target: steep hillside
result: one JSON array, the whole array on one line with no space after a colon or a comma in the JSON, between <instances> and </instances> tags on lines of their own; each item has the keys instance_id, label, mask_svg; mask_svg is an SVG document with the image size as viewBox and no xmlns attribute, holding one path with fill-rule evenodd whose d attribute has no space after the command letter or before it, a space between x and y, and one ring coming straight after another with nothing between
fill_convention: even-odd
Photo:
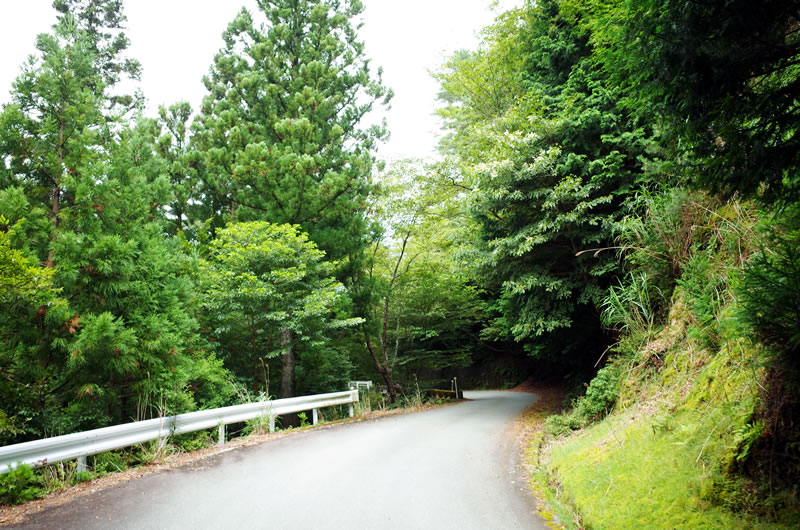
<instances>
[{"instance_id":1,"label":"steep hillside","mask_svg":"<svg viewBox=\"0 0 800 530\"><path fill-rule=\"evenodd\" d=\"M674 195L649 205L650 231L666 243L660 250L640 231L636 253L651 255L651 260L634 259L631 285L619 285L616 315L612 317L614 291L606 305L606 321L616 321L623 330L610 358L569 413L548 419L547 429L553 437L541 449L541 462L552 486L561 491L561 500L576 510L582 525L593 528L667 527L682 528L798 527L800 517L796 483L798 463L797 427L790 418L797 404L786 372L776 360L774 352L754 339L744 324L736 294L741 272L759 245L757 221L743 205L733 202L721 204L700 196ZM660 259L676 264L673 282L654 274Z\"/></svg>"}]
</instances>

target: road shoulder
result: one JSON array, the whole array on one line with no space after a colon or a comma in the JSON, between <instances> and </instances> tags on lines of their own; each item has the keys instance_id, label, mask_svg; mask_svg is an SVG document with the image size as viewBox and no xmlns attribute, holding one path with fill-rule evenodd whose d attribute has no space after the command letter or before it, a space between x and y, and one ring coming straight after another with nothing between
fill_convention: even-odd
<instances>
[{"instance_id":1,"label":"road shoulder","mask_svg":"<svg viewBox=\"0 0 800 530\"><path fill-rule=\"evenodd\" d=\"M560 529L566 528L562 521L566 519L572 519L572 514L557 502L556 496L540 463L540 453L544 439L543 425L547 417L562 410L566 392L559 386L536 383L529 380L510 390L520 392L530 392L539 398L527 409L520 416L514 423L513 430L520 441L519 446L519 458L525 473L530 494L535 500L538 514L549 528Z\"/></svg>"},{"instance_id":2,"label":"road shoulder","mask_svg":"<svg viewBox=\"0 0 800 530\"><path fill-rule=\"evenodd\" d=\"M373 422L400 415L414 413L457 404L458 402L439 404L425 404L420 407L374 411L352 418L301 428L290 429L264 434L253 434L227 441L223 446L215 445L196 450L169 454L160 460L83 482L26 503L13 506L0 505L0 526L18 525L25 522L28 518L50 509L65 505L79 498L94 494L121 484L155 474L200 465L208 459L236 450L268 443L311 430L325 430L358 422Z\"/></svg>"}]
</instances>

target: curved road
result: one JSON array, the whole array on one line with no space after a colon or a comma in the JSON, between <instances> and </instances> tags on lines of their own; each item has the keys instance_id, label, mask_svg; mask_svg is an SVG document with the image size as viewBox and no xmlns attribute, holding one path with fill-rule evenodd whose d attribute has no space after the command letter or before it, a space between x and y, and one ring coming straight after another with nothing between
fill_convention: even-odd
<instances>
[{"instance_id":1,"label":"curved road","mask_svg":"<svg viewBox=\"0 0 800 530\"><path fill-rule=\"evenodd\" d=\"M471 401L422 412L304 432L259 445L224 453L202 461L200 465L150 475L77 499L68 504L33 516L22 528L200 528L343 529L519 529L546 528L535 512L535 505L517 461L517 441L506 432L511 421L537 398L524 392L464 392Z\"/></svg>"}]
</instances>

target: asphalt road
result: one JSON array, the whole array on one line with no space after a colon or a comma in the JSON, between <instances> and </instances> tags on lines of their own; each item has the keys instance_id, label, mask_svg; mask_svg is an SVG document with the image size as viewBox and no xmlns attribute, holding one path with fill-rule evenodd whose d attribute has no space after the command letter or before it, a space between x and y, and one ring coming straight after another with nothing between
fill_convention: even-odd
<instances>
[{"instance_id":1,"label":"asphalt road","mask_svg":"<svg viewBox=\"0 0 800 530\"><path fill-rule=\"evenodd\" d=\"M230 451L203 461L201 465L163 472L133 480L38 514L21 528L110 528L325 529L521 529L546 528L535 512L535 506L517 461L516 439L507 432L511 420L537 399L530 393L488 392L464 392L471 401L418 413L389 417L374 421L345 424L328 429L310 430L260 445Z\"/></svg>"}]
</instances>

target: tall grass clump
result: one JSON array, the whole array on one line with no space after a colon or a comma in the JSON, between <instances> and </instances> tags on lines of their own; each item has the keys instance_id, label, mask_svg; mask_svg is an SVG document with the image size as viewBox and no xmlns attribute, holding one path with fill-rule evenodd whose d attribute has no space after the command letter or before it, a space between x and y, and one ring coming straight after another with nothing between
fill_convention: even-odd
<instances>
[{"instance_id":1,"label":"tall grass clump","mask_svg":"<svg viewBox=\"0 0 800 530\"><path fill-rule=\"evenodd\" d=\"M618 280L618 284L609 288L608 293L601 303L601 319L604 326L619 332L650 335L656 320L657 309L663 302L663 293L659 287L652 284L648 278L646 273L640 272L630 272L627 278Z\"/></svg>"}]
</instances>

